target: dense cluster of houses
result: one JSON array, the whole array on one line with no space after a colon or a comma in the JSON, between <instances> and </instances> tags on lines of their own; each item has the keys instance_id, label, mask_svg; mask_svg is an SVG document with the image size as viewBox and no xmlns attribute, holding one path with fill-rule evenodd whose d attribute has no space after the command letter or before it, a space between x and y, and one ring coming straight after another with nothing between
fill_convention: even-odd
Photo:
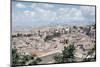
<instances>
[{"instance_id":1,"label":"dense cluster of houses","mask_svg":"<svg viewBox=\"0 0 100 67\"><path fill-rule=\"evenodd\" d=\"M96 31L94 26L92 25L88 26L65 26L51 27L38 29L34 31L34 29L32 32L32 30L28 32L16 32L12 33L12 48L17 48L20 53L23 54L33 54L31 53L39 55L50 52L50 51L61 50L62 50L64 46L68 46L70 43L74 43L76 48L77 48L77 52L82 52L78 54L79 53L75 53L79 55L79 54L86 53L85 51L87 51L87 50L92 48L94 45L96 41L95 40L95 35L96 35L95 33Z\"/></svg>"}]
</instances>

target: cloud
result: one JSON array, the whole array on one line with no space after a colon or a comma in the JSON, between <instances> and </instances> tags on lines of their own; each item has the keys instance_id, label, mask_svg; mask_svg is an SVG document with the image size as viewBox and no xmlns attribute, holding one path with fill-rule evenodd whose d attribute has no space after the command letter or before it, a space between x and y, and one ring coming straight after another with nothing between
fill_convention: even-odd
<instances>
[{"instance_id":1,"label":"cloud","mask_svg":"<svg viewBox=\"0 0 100 67\"><path fill-rule=\"evenodd\" d=\"M45 8L53 8L54 6L50 4L43 4L41 5Z\"/></svg>"},{"instance_id":2,"label":"cloud","mask_svg":"<svg viewBox=\"0 0 100 67\"><path fill-rule=\"evenodd\" d=\"M12 25L15 26L32 26L36 20L31 16L27 15L26 16L24 15L20 15L22 16L18 16L12 17Z\"/></svg>"},{"instance_id":3,"label":"cloud","mask_svg":"<svg viewBox=\"0 0 100 67\"><path fill-rule=\"evenodd\" d=\"M19 15L28 16L34 17L36 13L35 11L25 10L23 11L17 11L18 16Z\"/></svg>"},{"instance_id":4,"label":"cloud","mask_svg":"<svg viewBox=\"0 0 100 67\"><path fill-rule=\"evenodd\" d=\"M57 4L49 4L39 3L35 3L27 4L27 5L23 3L17 3L16 6L18 8L26 8L22 10L17 9L19 10L16 11L20 12L17 14L20 16L17 16L17 19L13 18L16 20L16 23L23 24L21 23L26 24L30 24L34 23L38 24L36 23L41 24L46 24L59 23L63 23L67 22L65 23L71 23L69 24L73 23L80 24L78 23L85 22L83 23L87 22L86 23L89 21L94 21L95 15L94 17L95 13L95 8L93 7L87 6L83 6L73 7L75 6L69 7L66 5L66 7L63 7L59 5L59 7L55 5ZM14 19L13 21L15 22Z\"/></svg>"},{"instance_id":5,"label":"cloud","mask_svg":"<svg viewBox=\"0 0 100 67\"><path fill-rule=\"evenodd\" d=\"M25 14L23 15L34 16L35 14L35 12L27 10L23 12Z\"/></svg>"},{"instance_id":6,"label":"cloud","mask_svg":"<svg viewBox=\"0 0 100 67\"><path fill-rule=\"evenodd\" d=\"M73 21L77 21L75 20L79 21L77 20L82 21L84 20L84 18L81 11L79 11L81 10L76 8L72 7L74 8L70 8L66 7L68 8L61 7L56 10L52 10L54 9L54 5L50 4L35 3L34 4L33 2L31 6L30 7L34 10L31 11L27 10L23 11L23 14L29 16L36 16L32 18L36 18L34 19L39 20L42 22L42 21L45 22L46 21L50 22L53 21L51 22L56 21L71 21L69 22Z\"/></svg>"},{"instance_id":7,"label":"cloud","mask_svg":"<svg viewBox=\"0 0 100 67\"><path fill-rule=\"evenodd\" d=\"M26 8L26 6L21 3L17 3L16 6L18 8Z\"/></svg>"},{"instance_id":8,"label":"cloud","mask_svg":"<svg viewBox=\"0 0 100 67\"><path fill-rule=\"evenodd\" d=\"M55 20L56 16L56 12L55 12L51 10L44 9L40 8L37 8L36 11L36 16L39 20L51 22L51 21Z\"/></svg>"},{"instance_id":9,"label":"cloud","mask_svg":"<svg viewBox=\"0 0 100 67\"><path fill-rule=\"evenodd\" d=\"M61 22L59 21L64 22L68 21L66 22L76 21L80 21L84 20L84 18L80 10L76 8L64 8L62 7L56 10L49 9L45 9L40 7L35 7L37 8L33 8L35 9L31 11L30 10L26 10L19 14L23 14L27 16L28 17L32 16L34 20L38 21L41 21L41 23L44 22L48 23L47 22L49 23L50 22L56 22L58 21ZM29 17L28 19L30 19ZM26 18L25 20L27 20ZM35 4L35 6L36 6L36 5ZM35 18L36 19L34 19L34 18Z\"/></svg>"},{"instance_id":10,"label":"cloud","mask_svg":"<svg viewBox=\"0 0 100 67\"><path fill-rule=\"evenodd\" d=\"M30 6L31 8L35 8L36 7L36 3L32 3Z\"/></svg>"},{"instance_id":11,"label":"cloud","mask_svg":"<svg viewBox=\"0 0 100 67\"><path fill-rule=\"evenodd\" d=\"M80 6L80 10L83 11L81 12L87 15L92 16L93 15L94 17L95 13L95 7L89 6Z\"/></svg>"},{"instance_id":12,"label":"cloud","mask_svg":"<svg viewBox=\"0 0 100 67\"><path fill-rule=\"evenodd\" d=\"M85 18L86 19L90 22L95 22L95 7L91 6L80 6L80 9L82 13Z\"/></svg>"},{"instance_id":13,"label":"cloud","mask_svg":"<svg viewBox=\"0 0 100 67\"><path fill-rule=\"evenodd\" d=\"M40 7L38 8L49 9L54 7L54 6L50 4L42 3L31 3L33 4L29 7L33 8L37 8Z\"/></svg>"},{"instance_id":14,"label":"cloud","mask_svg":"<svg viewBox=\"0 0 100 67\"><path fill-rule=\"evenodd\" d=\"M76 20L83 21L84 19L84 17L82 13L79 9L75 8L71 8L71 10L69 12L70 17L72 20Z\"/></svg>"},{"instance_id":15,"label":"cloud","mask_svg":"<svg viewBox=\"0 0 100 67\"><path fill-rule=\"evenodd\" d=\"M76 21L83 21L84 19L84 18L81 11L79 9L75 8L59 8L57 13L58 15L58 20L61 19L61 21L65 21L69 22Z\"/></svg>"}]
</instances>

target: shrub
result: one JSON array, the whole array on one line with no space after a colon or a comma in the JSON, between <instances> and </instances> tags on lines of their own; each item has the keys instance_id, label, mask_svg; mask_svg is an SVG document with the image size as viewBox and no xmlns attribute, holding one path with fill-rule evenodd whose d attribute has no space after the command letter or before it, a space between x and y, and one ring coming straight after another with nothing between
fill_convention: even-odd
<instances>
[{"instance_id":1,"label":"shrub","mask_svg":"<svg viewBox=\"0 0 100 67\"><path fill-rule=\"evenodd\" d=\"M61 55L54 56L54 59L56 63L62 63L69 62L67 63L74 62L75 58L74 60L74 53L75 49L74 45L69 45L68 47L64 47L64 50L63 50Z\"/></svg>"}]
</instances>

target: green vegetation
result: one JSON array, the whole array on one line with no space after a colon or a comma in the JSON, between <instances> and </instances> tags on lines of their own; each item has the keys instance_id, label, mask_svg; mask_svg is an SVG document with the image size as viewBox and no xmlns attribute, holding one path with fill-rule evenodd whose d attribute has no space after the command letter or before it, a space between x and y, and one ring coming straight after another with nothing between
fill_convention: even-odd
<instances>
[{"instance_id":1,"label":"green vegetation","mask_svg":"<svg viewBox=\"0 0 100 67\"><path fill-rule=\"evenodd\" d=\"M58 37L62 35L58 32L59 33L53 33L53 37Z\"/></svg>"},{"instance_id":2,"label":"green vegetation","mask_svg":"<svg viewBox=\"0 0 100 67\"><path fill-rule=\"evenodd\" d=\"M62 35L58 32L59 33L54 32L53 35L47 35L44 39L44 41L52 40L53 38L61 36Z\"/></svg>"},{"instance_id":3,"label":"green vegetation","mask_svg":"<svg viewBox=\"0 0 100 67\"><path fill-rule=\"evenodd\" d=\"M74 52L75 54L75 49L74 45L69 45L68 47L64 47L64 49L61 54L54 56L55 63L68 63L77 62L75 59ZM85 57L82 61L88 62L95 61L96 61L96 57L95 53L94 55L96 48L95 44L94 47L88 51L86 58ZM92 56L88 58L87 59L88 56Z\"/></svg>"},{"instance_id":4,"label":"green vegetation","mask_svg":"<svg viewBox=\"0 0 100 67\"><path fill-rule=\"evenodd\" d=\"M52 40L53 38L53 36L51 35L49 35L45 37L44 40L45 41Z\"/></svg>"},{"instance_id":5,"label":"green vegetation","mask_svg":"<svg viewBox=\"0 0 100 67\"><path fill-rule=\"evenodd\" d=\"M88 51L86 58L83 59L83 61L87 62L96 61L96 55L92 55L96 52L96 45L94 45L94 47ZM91 57L87 58L88 56L92 56L92 59Z\"/></svg>"},{"instance_id":6,"label":"green vegetation","mask_svg":"<svg viewBox=\"0 0 100 67\"><path fill-rule=\"evenodd\" d=\"M83 29L85 29L81 26L78 28Z\"/></svg>"},{"instance_id":7,"label":"green vegetation","mask_svg":"<svg viewBox=\"0 0 100 67\"><path fill-rule=\"evenodd\" d=\"M68 47L64 47L64 50L63 50L61 55L54 56L55 63L69 63L74 62L75 58L74 60L74 55L75 49L74 45L69 45Z\"/></svg>"},{"instance_id":8,"label":"green vegetation","mask_svg":"<svg viewBox=\"0 0 100 67\"><path fill-rule=\"evenodd\" d=\"M75 29L77 29L77 27L75 26L72 27Z\"/></svg>"},{"instance_id":9,"label":"green vegetation","mask_svg":"<svg viewBox=\"0 0 100 67\"><path fill-rule=\"evenodd\" d=\"M39 58L34 58L34 60L33 60L28 64L31 65L36 65L40 62L43 61Z\"/></svg>"},{"instance_id":10,"label":"green vegetation","mask_svg":"<svg viewBox=\"0 0 100 67\"><path fill-rule=\"evenodd\" d=\"M15 65L35 65L42 61L40 58L35 55L22 55L17 52L17 49L12 49L12 64Z\"/></svg>"},{"instance_id":11,"label":"green vegetation","mask_svg":"<svg viewBox=\"0 0 100 67\"><path fill-rule=\"evenodd\" d=\"M63 58L62 60L63 56L64 55L58 55L54 56L55 63L63 63Z\"/></svg>"},{"instance_id":12,"label":"green vegetation","mask_svg":"<svg viewBox=\"0 0 100 67\"><path fill-rule=\"evenodd\" d=\"M16 49L12 49L12 63L15 64L19 64L19 60L17 59L20 59L19 54L18 54Z\"/></svg>"}]
</instances>

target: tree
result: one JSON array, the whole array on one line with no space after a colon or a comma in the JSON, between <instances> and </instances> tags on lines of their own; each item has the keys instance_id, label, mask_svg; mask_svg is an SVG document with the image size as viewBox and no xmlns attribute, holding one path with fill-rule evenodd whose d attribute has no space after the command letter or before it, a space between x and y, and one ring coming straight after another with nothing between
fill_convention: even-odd
<instances>
[{"instance_id":1,"label":"tree","mask_svg":"<svg viewBox=\"0 0 100 67\"><path fill-rule=\"evenodd\" d=\"M58 32L54 32L53 35L47 35L44 39L44 41L48 41L51 40L56 37L60 37L62 35Z\"/></svg>"},{"instance_id":2,"label":"tree","mask_svg":"<svg viewBox=\"0 0 100 67\"><path fill-rule=\"evenodd\" d=\"M74 62L75 58L74 60L74 54L75 48L73 44L71 45L67 46L69 47L64 47L64 50L63 50L61 55L54 56L54 59L56 63L64 63L68 62L66 63Z\"/></svg>"},{"instance_id":3,"label":"tree","mask_svg":"<svg viewBox=\"0 0 100 67\"><path fill-rule=\"evenodd\" d=\"M92 55L96 52L96 45L94 45L94 47L88 51L86 58L83 59L83 61L88 62L95 61L96 59L96 55ZM87 59L88 56L93 56L88 58Z\"/></svg>"},{"instance_id":4,"label":"tree","mask_svg":"<svg viewBox=\"0 0 100 67\"><path fill-rule=\"evenodd\" d=\"M86 29L86 35L90 36L91 27L87 28Z\"/></svg>"},{"instance_id":5,"label":"tree","mask_svg":"<svg viewBox=\"0 0 100 67\"><path fill-rule=\"evenodd\" d=\"M38 57L36 57L33 59L32 60L29 64L30 65L36 65L40 62L43 61Z\"/></svg>"},{"instance_id":6,"label":"tree","mask_svg":"<svg viewBox=\"0 0 100 67\"><path fill-rule=\"evenodd\" d=\"M74 60L74 52L75 48L74 45L69 45L68 47L64 47L64 50L62 51L63 57L63 62L73 62Z\"/></svg>"},{"instance_id":7,"label":"tree","mask_svg":"<svg viewBox=\"0 0 100 67\"><path fill-rule=\"evenodd\" d=\"M44 39L44 41L52 40L53 38L53 36L51 35L47 35Z\"/></svg>"},{"instance_id":8,"label":"tree","mask_svg":"<svg viewBox=\"0 0 100 67\"><path fill-rule=\"evenodd\" d=\"M60 32L54 32L53 35L53 37L57 37L61 36Z\"/></svg>"},{"instance_id":9,"label":"tree","mask_svg":"<svg viewBox=\"0 0 100 67\"><path fill-rule=\"evenodd\" d=\"M77 27L75 26L72 27L75 29L77 29Z\"/></svg>"},{"instance_id":10,"label":"tree","mask_svg":"<svg viewBox=\"0 0 100 67\"><path fill-rule=\"evenodd\" d=\"M40 58L35 55L24 55L22 59L22 62L21 63L25 65L25 64L30 65L35 65L42 61Z\"/></svg>"},{"instance_id":11,"label":"tree","mask_svg":"<svg viewBox=\"0 0 100 67\"><path fill-rule=\"evenodd\" d=\"M12 49L12 64L15 64L13 65L18 64L19 64L19 57L20 59L18 52L17 54L17 49Z\"/></svg>"},{"instance_id":12,"label":"tree","mask_svg":"<svg viewBox=\"0 0 100 67\"><path fill-rule=\"evenodd\" d=\"M32 65L37 64L42 61L41 58L40 58L35 55L22 55L17 52L17 49L12 49L12 64L15 65L27 65L25 64L30 65L31 64ZM31 62L30 63L30 61L31 61Z\"/></svg>"},{"instance_id":13,"label":"tree","mask_svg":"<svg viewBox=\"0 0 100 67\"><path fill-rule=\"evenodd\" d=\"M85 29L81 26L78 28L83 29Z\"/></svg>"},{"instance_id":14,"label":"tree","mask_svg":"<svg viewBox=\"0 0 100 67\"><path fill-rule=\"evenodd\" d=\"M62 60L63 56L59 54L59 55L54 56L54 59L56 63L62 63L63 61Z\"/></svg>"}]
</instances>

